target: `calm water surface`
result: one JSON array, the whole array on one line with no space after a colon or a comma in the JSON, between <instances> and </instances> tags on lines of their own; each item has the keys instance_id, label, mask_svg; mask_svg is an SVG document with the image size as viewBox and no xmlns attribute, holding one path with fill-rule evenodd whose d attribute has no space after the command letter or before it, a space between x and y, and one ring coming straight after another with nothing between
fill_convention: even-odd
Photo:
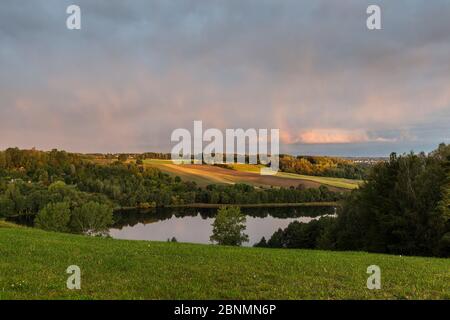
<instances>
[{"instance_id":1,"label":"calm water surface","mask_svg":"<svg viewBox=\"0 0 450 320\"><path fill-rule=\"evenodd\" d=\"M211 243L209 239L212 233L212 224L217 211L216 209L195 208L183 209L169 209L156 209L144 211L131 210L116 212L115 217L116 224L108 231L111 237L119 239L165 241L174 237L180 242L201 243L205 244ZM260 241L262 237L269 239L276 230L287 227L290 222L297 221L307 223L324 215L329 215L334 213L334 208L313 207L291 207L289 208L245 208L241 209L246 216L246 232L249 236L249 241L243 245L247 246L251 246Z\"/></svg>"}]
</instances>

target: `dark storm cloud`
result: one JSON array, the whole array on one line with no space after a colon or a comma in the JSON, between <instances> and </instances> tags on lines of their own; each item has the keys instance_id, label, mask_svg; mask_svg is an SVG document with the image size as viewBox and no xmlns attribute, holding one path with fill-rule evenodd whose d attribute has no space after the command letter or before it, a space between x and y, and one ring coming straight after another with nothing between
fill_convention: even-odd
<instances>
[{"instance_id":1,"label":"dark storm cloud","mask_svg":"<svg viewBox=\"0 0 450 320\"><path fill-rule=\"evenodd\" d=\"M370 32L365 27L366 7L374 1L316 1L263 0L87 1L26 0L20 1L1 1L0 6L0 148L11 146L47 148L56 147L79 151L142 151L154 149L170 151L170 132L177 127L191 128L193 120L203 120L205 126L222 128L280 128L284 150L296 153L365 154L386 154L390 151L407 151L413 147L429 150L440 142L450 140L450 129L446 125L450 117L450 3L446 1L376 1L382 8L383 30ZM74 3L80 5L82 12L82 31L70 31L65 28L66 7Z\"/></svg>"}]
</instances>

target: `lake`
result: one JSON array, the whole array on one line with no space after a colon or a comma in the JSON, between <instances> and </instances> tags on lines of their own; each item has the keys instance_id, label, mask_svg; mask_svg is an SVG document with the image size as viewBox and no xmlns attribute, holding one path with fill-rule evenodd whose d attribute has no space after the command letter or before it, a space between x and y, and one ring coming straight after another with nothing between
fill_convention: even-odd
<instances>
[{"instance_id":1,"label":"lake","mask_svg":"<svg viewBox=\"0 0 450 320\"><path fill-rule=\"evenodd\" d=\"M218 209L204 208L159 208L147 210L127 210L115 212L115 224L109 231L109 236L118 239L166 241L174 236L178 242L201 243L206 244L211 243L209 239L212 233L212 224ZM242 244L246 246L252 246L264 237L268 240L277 229L287 227L291 222L296 221L307 223L322 216L334 214L335 209L331 207L288 207L284 208L242 208L241 210L246 216L246 233L249 237L249 242Z\"/></svg>"}]
</instances>

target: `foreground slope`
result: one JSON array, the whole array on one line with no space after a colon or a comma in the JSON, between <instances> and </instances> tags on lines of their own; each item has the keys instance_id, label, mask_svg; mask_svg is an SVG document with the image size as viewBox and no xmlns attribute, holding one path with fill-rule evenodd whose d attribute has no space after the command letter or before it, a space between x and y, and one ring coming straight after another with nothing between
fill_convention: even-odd
<instances>
[{"instance_id":1,"label":"foreground slope","mask_svg":"<svg viewBox=\"0 0 450 320\"><path fill-rule=\"evenodd\" d=\"M115 240L46 232L34 229L19 227L0 222L0 299L35 299L39 298L104 299L298 299L388 298L392 299L413 298L450 299L450 259L405 257L349 252L335 252L300 250L240 248L174 243ZM382 273L382 290L370 290L366 289L367 267L373 264L380 266ZM82 270L81 290L66 290L67 275L65 271L69 265L78 265Z\"/></svg>"}]
</instances>

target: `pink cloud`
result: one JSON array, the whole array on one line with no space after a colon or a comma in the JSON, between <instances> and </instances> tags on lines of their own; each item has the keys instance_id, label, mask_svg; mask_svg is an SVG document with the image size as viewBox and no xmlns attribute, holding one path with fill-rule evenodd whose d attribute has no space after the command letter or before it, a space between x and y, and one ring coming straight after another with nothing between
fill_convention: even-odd
<instances>
[{"instance_id":1,"label":"pink cloud","mask_svg":"<svg viewBox=\"0 0 450 320\"><path fill-rule=\"evenodd\" d=\"M296 133L291 133L287 131L282 131L280 134L280 138L283 143L290 144L300 143L307 144L334 144L357 143L376 141L380 141L387 142L392 140L378 137L371 138L366 131L358 129L353 130L333 128L324 128L322 129L314 129L302 130Z\"/></svg>"}]
</instances>

